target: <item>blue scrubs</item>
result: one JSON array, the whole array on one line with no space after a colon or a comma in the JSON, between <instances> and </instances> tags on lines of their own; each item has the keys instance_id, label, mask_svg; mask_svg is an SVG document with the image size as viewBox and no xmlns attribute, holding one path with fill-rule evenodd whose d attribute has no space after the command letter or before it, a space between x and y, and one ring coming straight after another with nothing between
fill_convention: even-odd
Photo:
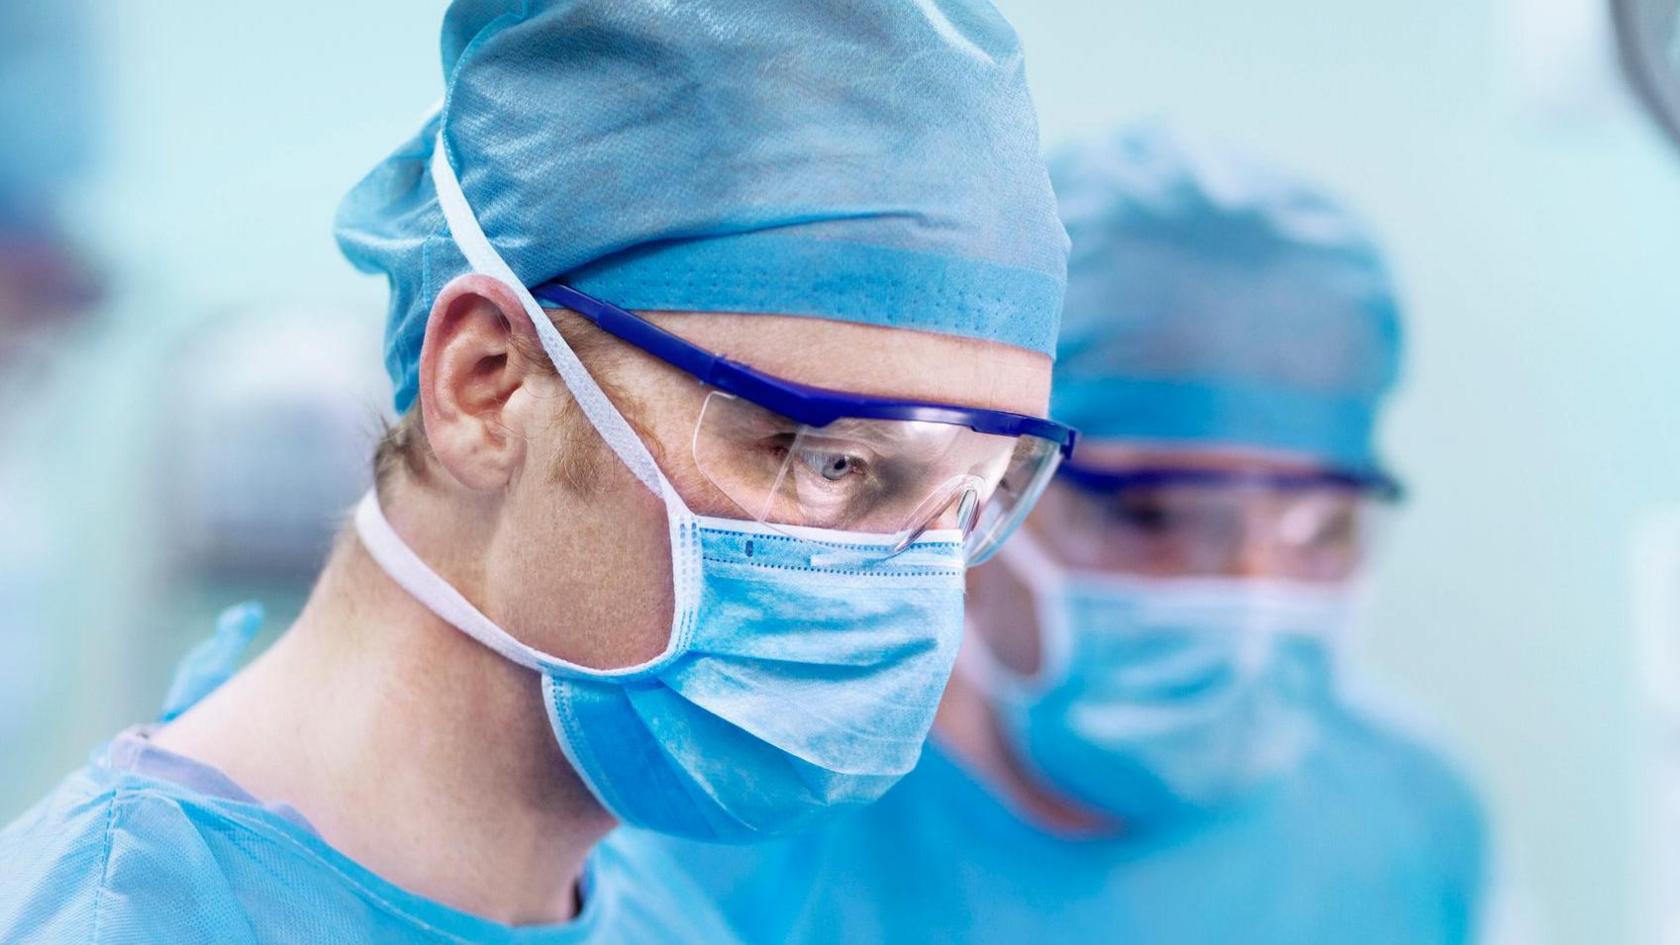
<instances>
[{"instance_id":1,"label":"blue scrubs","mask_svg":"<svg viewBox=\"0 0 1680 945\"><path fill-rule=\"evenodd\" d=\"M76 943L80 945L334 943L520 943L524 945L616 945L620 943L728 943L733 938L702 895L655 848L621 849L606 843L594 850L585 868L582 911L574 921L554 926L508 927L466 914L401 890L330 847L295 809L259 801L214 768L152 746L142 726L121 734L23 817L0 833L0 941L10 945ZM176 689L198 698L211 688L183 678ZM200 666L201 678L225 678L227 666ZM221 651L237 657L236 646Z\"/></svg>"},{"instance_id":2,"label":"blue scrubs","mask_svg":"<svg viewBox=\"0 0 1680 945\"><path fill-rule=\"evenodd\" d=\"M1479 807L1464 783L1429 750L1364 721L1348 717L1332 723L1325 746L1297 776L1219 818L1167 832L1096 840L1067 840L1026 823L936 744L930 744L919 767L879 803L804 834L751 848L734 848L632 834L618 842L668 850L694 879L714 892L741 937L748 943L1008 943L1114 942L1129 945L1349 945L1441 945L1471 941L1483 879L1484 839Z\"/></svg>"}]
</instances>

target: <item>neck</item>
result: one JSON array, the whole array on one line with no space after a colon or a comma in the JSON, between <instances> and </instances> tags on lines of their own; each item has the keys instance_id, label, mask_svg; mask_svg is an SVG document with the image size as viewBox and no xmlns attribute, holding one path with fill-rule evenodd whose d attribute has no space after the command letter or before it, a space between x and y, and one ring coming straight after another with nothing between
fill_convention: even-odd
<instances>
[{"instance_id":1,"label":"neck","mask_svg":"<svg viewBox=\"0 0 1680 945\"><path fill-rule=\"evenodd\" d=\"M961 670L951 678L935 722L941 743L950 750L1022 818L1050 833L1075 837L1113 834L1117 826L1112 820L1061 795L1029 772L1005 739L994 708L982 691Z\"/></svg>"},{"instance_id":2,"label":"neck","mask_svg":"<svg viewBox=\"0 0 1680 945\"><path fill-rule=\"evenodd\" d=\"M614 824L563 757L547 720L538 675L508 662L428 612L391 581L353 537L343 540L298 621L270 652L155 737L159 746L212 764L264 802L284 802L298 809L334 847L401 888L451 907L506 924L555 923L575 917L577 884L589 851Z\"/></svg>"}]
</instances>

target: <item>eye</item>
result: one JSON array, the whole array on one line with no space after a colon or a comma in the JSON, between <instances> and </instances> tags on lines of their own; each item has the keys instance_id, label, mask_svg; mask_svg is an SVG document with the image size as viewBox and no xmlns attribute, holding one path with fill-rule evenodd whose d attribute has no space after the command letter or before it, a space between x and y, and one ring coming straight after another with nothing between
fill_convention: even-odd
<instances>
[{"instance_id":1,"label":"eye","mask_svg":"<svg viewBox=\"0 0 1680 945\"><path fill-rule=\"evenodd\" d=\"M1171 509L1156 496L1123 496L1106 505L1104 509L1107 518L1116 525L1140 532L1156 534L1166 532L1174 528L1178 518Z\"/></svg>"},{"instance_id":2,"label":"eye","mask_svg":"<svg viewBox=\"0 0 1680 945\"><path fill-rule=\"evenodd\" d=\"M849 477L863 475L865 470L865 464L861 457L843 452L806 447L799 449L797 454L800 461L818 475L828 482L838 482Z\"/></svg>"}]
</instances>

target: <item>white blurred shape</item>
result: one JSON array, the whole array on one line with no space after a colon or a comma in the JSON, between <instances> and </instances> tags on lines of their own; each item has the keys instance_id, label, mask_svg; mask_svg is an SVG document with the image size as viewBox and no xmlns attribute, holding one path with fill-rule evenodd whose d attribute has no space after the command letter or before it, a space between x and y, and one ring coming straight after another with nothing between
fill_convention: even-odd
<instances>
[{"instance_id":1,"label":"white blurred shape","mask_svg":"<svg viewBox=\"0 0 1680 945\"><path fill-rule=\"evenodd\" d=\"M176 567L207 576L284 577L308 575L319 567L342 516L371 482L370 455L379 432L386 387L374 318L347 312L287 309L212 321L183 348L168 374L174 381L164 392L167 454L160 459L169 509L171 556Z\"/></svg>"},{"instance_id":2,"label":"white blurred shape","mask_svg":"<svg viewBox=\"0 0 1680 945\"><path fill-rule=\"evenodd\" d=\"M1545 130L1576 131L1599 124L1625 108L1625 97L1617 70L1608 4L1603 0L1504 0L1505 21L1511 45L1517 90L1522 109L1528 119Z\"/></svg>"},{"instance_id":3,"label":"white blurred shape","mask_svg":"<svg viewBox=\"0 0 1680 945\"><path fill-rule=\"evenodd\" d=\"M1639 799L1633 813L1643 861L1633 893L1634 929L1639 942L1651 945L1680 945L1680 856L1680 509L1668 509L1648 515L1635 540L1633 587L1638 643L1638 694L1642 727L1638 733Z\"/></svg>"}]
</instances>

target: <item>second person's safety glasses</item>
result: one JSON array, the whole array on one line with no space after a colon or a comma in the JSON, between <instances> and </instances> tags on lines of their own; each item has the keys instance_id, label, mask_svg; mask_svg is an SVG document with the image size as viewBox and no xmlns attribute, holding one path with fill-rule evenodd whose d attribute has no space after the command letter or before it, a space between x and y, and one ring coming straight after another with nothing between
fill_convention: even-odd
<instances>
[{"instance_id":1,"label":"second person's safety glasses","mask_svg":"<svg viewBox=\"0 0 1680 945\"><path fill-rule=\"evenodd\" d=\"M1272 576L1311 582L1336 582L1351 579L1367 561L1389 510L1403 496L1399 484L1382 474L1352 474L1327 470L1295 471L1161 467L1102 469L1069 462L1056 477L1074 490L1055 521L1047 521L1047 538L1059 555L1083 567L1119 573L1195 577L1229 576L1258 559Z\"/></svg>"},{"instance_id":2,"label":"second person's safety glasses","mask_svg":"<svg viewBox=\"0 0 1680 945\"><path fill-rule=\"evenodd\" d=\"M635 314L555 281L531 290L541 303L577 313L604 331L710 385L693 437L693 457L701 473L748 517L785 533L822 544L842 545L860 556L880 559L899 554L927 531L960 530L970 565L987 559L1025 517L1075 443L1075 431L1051 420L988 409L868 396L809 386L778 378L701 348ZM857 533L857 542L847 542L835 532Z\"/></svg>"}]
</instances>

